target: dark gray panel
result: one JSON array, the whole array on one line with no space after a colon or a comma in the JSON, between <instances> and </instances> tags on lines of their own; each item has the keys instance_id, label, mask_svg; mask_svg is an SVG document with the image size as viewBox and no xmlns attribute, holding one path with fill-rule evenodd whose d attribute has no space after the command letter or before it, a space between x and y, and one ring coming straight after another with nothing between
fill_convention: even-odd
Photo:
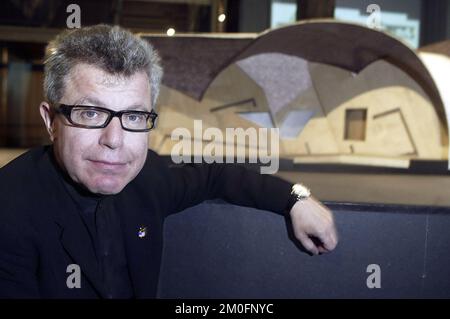
<instances>
[{"instance_id":1,"label":"dark gray panel","mask_svg":"<svg viewBox=\"0 0 450 319\"><path fill-rule=\"evenodd\" d=\"M414 298L440 296L450 296L450 286L449 279L450 259L445 253L449 245L449 235L442 236L450 224L450 215L429 214L433 211L427 208L413 209L383 207L368 211L368 207L350 206L334 208L340 235L340 244L333 253L315 257L308 256L292 241L284 218L272 213L220 203L205 203L168 218L165 227L165 244L160 283L160 297L167 298ZM381 269L381 288L369 289L365 283L369 274L366 270L369 264L378 264ZM425 255L426 245L429 251Z\"/></svg>"},{"instance_id":2,"label":"dark gray panel","mask_svg":"<svg viewBox=\"0 0 450 319\"><path fill-rule=\"evenodd\" d=\"M424 262L424 272L425 278L423 288L423 297L446 298L450 298L450 216L442 214L433 214L429 216L427 243L427 254L426 259Z\"/></svg>"}]
</instances>

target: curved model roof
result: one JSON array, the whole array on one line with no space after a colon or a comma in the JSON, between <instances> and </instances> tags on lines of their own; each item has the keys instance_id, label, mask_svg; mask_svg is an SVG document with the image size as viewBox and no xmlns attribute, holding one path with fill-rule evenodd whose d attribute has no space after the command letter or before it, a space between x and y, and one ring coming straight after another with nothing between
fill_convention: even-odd
<instances>
[{"instance_id":1,"label":"curved model roof","mask_svg":"<svg viewBox=\"0 0 450 319\"><path fill-rule=\"evenodd\" d=\"M311 20L280 28L266 31L258 35L254 34L235 35L231 34L209 35L181 35L173 37L145 34L140 35L151 42L159 52L162 58L165 73L163 84L200 100L212 81L223 69L232 64L251 56L263 53L282 53L303 58L308 61L333 65L357 73L376 60L383 59L400 68L415 80L425 91L435 107L443 126L447 128L444 106L438 90L428 70L416 53L405 44L383 32L371 29L358 25L327 20Z\"/></svg>"}]
</instances>

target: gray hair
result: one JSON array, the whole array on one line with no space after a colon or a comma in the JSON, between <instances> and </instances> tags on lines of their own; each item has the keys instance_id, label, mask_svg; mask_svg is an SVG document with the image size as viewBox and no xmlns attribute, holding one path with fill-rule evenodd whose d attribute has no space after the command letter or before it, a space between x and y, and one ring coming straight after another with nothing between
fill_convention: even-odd
<instances>
[{"instance_id":1,"label":"gray hair","mask_svg":"<svg viewBox=\"0 0 450 319\"><path fill-rule=\"evenodd\" d=\"M101 25L99 25L64 31L48 44L46 48L45 61L44 95L48 102L53 105L59 102L64 93L66 76L69 75L74 66L79 63L84 63L99 67L103 70L114 75L127 77L141 71L146 72L150 81L152 106L155 107L163 72L158 54L148 42L134 35L130 32L118 26Z\"/></svg>"}]
</instances>

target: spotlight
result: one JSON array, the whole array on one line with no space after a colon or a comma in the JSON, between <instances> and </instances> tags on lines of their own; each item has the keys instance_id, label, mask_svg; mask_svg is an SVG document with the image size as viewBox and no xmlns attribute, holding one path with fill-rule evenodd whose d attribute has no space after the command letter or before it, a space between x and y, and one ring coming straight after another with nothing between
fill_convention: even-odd
<instances>
[{"instance_id":1,"label":"spotlight","mask_svg":"<svg viewBox=\"0 0 450 319\"><path fill-rule=\"evenodd\" d=\"M175 35L176 32L174 28L170 28L166 30L168 31L166 32L168 36L172 36Z\"/></svg>"}]
</instances>

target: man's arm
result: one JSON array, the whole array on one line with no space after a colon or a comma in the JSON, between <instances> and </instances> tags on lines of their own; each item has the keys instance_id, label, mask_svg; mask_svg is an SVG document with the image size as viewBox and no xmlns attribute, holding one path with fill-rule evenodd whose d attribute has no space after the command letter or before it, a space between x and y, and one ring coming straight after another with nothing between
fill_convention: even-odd
<instances>
[{"instance_id":1,"label":"man's arm","mask_svg":"<svg viewBox=\"0 0 450 319\"><path fill-rule=\"evenodd\" d=\"M232 204L257 208L283 214L288 213L292 221L295 236L310 253L315 254L329 252L335 248L338 240L332 212L319 202L313 198L297 202L292 204L290 192L293 184L275 176L259 173L239 165L214 163L212 164L187 164L169 169L173 196L170 205L169 213L174 213L195 205L209 199L220 198Z\"/></svg>"},{"instance_id":2,"label":"man's arm","mask_svg":"<svg viewBox=\"0 0 450 319\"><path fill-rule=\"evenodd\" d=\"M287 211L289 203L291 184L280 178L265 174L260 174L241 165L213 163L211 164L188 164L173 166L169 169L170 192L172 196L169 211L170 214L175 213L198 204L206 200L219 198L235 205L251 207L283 214Z\"/></svg>"}]
</instances>

